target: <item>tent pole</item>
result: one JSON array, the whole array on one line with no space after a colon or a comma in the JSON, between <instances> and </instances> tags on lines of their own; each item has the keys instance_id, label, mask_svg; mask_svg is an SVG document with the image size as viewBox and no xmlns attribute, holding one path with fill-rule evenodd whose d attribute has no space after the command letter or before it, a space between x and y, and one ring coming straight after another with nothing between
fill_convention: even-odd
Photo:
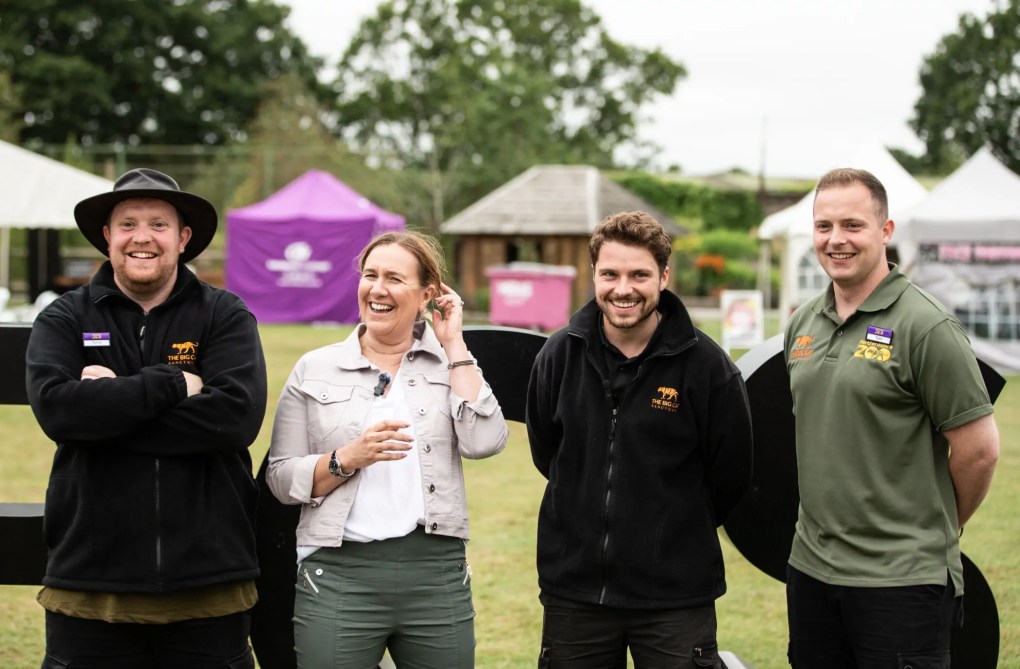
<instances>
[{"instance_id":1,"label":"tent pole","mask_svg":"<svg viewBox=\"0 0 1020 669\"><path fill-rule=\"evenodd\" d=\"M4 227L0 229L0 286L10 289L10 228Z\"/></svg>"},{"instance_id":2,"label":"tent pole","mask_svg":"<svg viewBox=\"0 0 1020 669\"><path fill-rule=\"evenodd\" d=\"M771 253L770 240L760 240L759 245L759 251L757 285L758 290L763 293L764 301L764 309L767 310L771 308Z\"/></svg>"}]
</instances>

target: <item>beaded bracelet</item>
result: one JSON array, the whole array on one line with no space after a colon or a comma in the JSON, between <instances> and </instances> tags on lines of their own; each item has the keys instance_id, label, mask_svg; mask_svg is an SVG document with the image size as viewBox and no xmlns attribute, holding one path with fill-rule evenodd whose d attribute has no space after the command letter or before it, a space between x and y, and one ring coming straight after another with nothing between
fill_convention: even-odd
<instances>
[{"instance_id":1,"label":"beaded bracelet","mask_svg":"<svg viewBox=\"0 0 1020 669\"><path fill-rule=\"evenodd\" d=\"M448 369L452 369L455 367L467 365L475 365L475 359L466 359L463 360L452 362L448 364Z\"/></svg>"}]
</instances>

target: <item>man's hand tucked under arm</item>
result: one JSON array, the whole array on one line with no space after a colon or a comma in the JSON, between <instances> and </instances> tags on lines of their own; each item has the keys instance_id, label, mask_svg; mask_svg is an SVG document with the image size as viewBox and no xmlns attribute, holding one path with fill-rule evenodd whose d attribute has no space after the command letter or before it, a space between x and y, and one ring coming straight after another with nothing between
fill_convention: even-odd
<instances>
[{"instance_id":1,"label":"man's hand tucked under arm","mask_svg":"<svg viewBox=\"0 0 1020 669\"><path fill-rule=\"evenodd\" d=\"M89 380L101 378L116 378L116 374L110 369L104 366L98 365L90 365L83 368L81 374L81 380Z\"/></svg>"},{"instance_id":2,"label":"man's hand tucked under arm","mask_svg":"<svg viewBox=\"0 0 1020 669\"><path fill-rule=\"evenodd\" d=\"M201 377L195 374L181 370L184 376L187 384L187 396L190 397L194 395L199 394L204 386L204 383Z\"/></svg>"}]
</instances>

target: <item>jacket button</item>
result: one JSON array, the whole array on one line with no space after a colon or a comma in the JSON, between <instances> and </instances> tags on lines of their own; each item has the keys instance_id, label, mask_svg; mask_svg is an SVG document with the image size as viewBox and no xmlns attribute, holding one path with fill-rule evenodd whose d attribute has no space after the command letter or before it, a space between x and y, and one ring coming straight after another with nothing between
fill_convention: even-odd
<instances>
[{"instance_id":1,"label":"jacket button","mask_svg":"<svg viewBox=\"0 0 1020 669\"><path fill-rule=\"evenodd\" d=\"M425 415L426 413L426 409L424 408L419 408L418 410L418 414L421 415Z\"/></svg>"},{"instance_id":2,"label":"jacket button","mask_svg":"<svg viewBox=\"0 0 1020 669\"><path fill-rule=\"evenodd\" d=\"M434 532L438 527L437 523L433 522L431 525L431 528Z\"/></svg>"},{"instance_id":3,"label":"jacket button","mask_svg":"<svg viewBox=\"0 0 1020 669\"><path fill-rule=\"evenodd\" d=\"M320 394L320 398L323 400L329 399L328 398L328 393L324 392Z\"/></svg>"},{"instance_id":4,"label":"jacket button","mask_svg":"<svg viewBox=\"0 0 1020 669\"><path fill-rule=\"evenodd\" d=\"M412 361L413 361L415 355L414 352L409 352L407 355L407 360Z\"/></svg>"},{"instance_id":5,"label":"jacket button","mask_svg":"<svg viewBox=\"0 0 1020 669\"><path fill-rule=\"evenodd\" d=\"M435 487L434 484L430 484L428 490L431 494L432 493L435 491Z\"/></svg>"},{"instance_id":6,"label":"jacket button","mask_svg":"<svg viewBox=\"0 0 1020 669\"><path fill-rule=\"evenodd\" d=\"M408 384L409 386L413 386L416 385L416 380L412 378L408 380Z\"/></svg>"},{"instance_id":7,"label":"jacket button","mask_svg":"<svg viewBox=\"0 0 1020 669\"><path fill-rule=\"evenodd\" d=\"M427 453L431 452L431 446L430 444L426 444L424 448L425 452Z\"/></svg>"}]
</instances>

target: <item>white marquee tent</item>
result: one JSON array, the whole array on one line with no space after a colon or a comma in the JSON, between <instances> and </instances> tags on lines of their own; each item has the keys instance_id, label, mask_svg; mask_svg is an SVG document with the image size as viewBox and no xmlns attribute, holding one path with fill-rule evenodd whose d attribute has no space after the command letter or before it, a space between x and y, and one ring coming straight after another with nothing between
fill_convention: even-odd
<instances>
[{"instance_id":1,"label":"white marquee tent","mask_svg":"<svg viewBox=\"0 0 1020 669\"><path fill-rule=\"evenodd\" d=\"M812 229L814 190L795 204L766 217L759 229L758 236L761 243L761 267L769 268L773 252L779 254L781 267L779 305L780 320L782 326L795 308L823 290L828 284L828 280L818 263L812 246ZM901 166L886 149L879 145L864 145L846 160L834 163L833 167L850 167L864 169L875 175L886 188L889 200L890 218L898 222L898 217L916 205L927 196L928 191ZM762 276L759 282L763 291L767 286L767 276ZM897 244L899 231L898 227L893 236L893 244Z\"/></svg>"},{"instance_id":2,"label":"white marquee tent","mask_svg":"<svg viewBox=\"0 0 1020 669\"><path fill-rule=\"evenodd\" d=\"M0 286L10 287L10 228L48 229L76 227L73 215L74 206L83 199L112 189L114 182L0 140L0 183L3 205L0 209Z\"/></svg>"},{"instance_id":3,"label":"white marquee tent","mask_svg":"<svg viewBox=\"0 0 1020 669\"><path fill-rule=\"evenodd\" d=\"M1020 177L1004 165L986 148L982 148L935 188L926 199L906 213L900 255L909 262L911 279L933 294L959 318L971 335L972 344L981 357L1002 372L1020 372Z\"/></svg>"},{"instance_id":4,"label":"white marquee tent","mask_svg":"<svg viewBox=\"0 0 1020 669\"><path fill-rule=\"evenodd\" d=\"M931 191L929 197L906 213L901 255L905 252L916 253L918 244L930 241L1020 242L1020 177L1003 164L986 147L981 149Z\"/></svg>"}]
</instances>

